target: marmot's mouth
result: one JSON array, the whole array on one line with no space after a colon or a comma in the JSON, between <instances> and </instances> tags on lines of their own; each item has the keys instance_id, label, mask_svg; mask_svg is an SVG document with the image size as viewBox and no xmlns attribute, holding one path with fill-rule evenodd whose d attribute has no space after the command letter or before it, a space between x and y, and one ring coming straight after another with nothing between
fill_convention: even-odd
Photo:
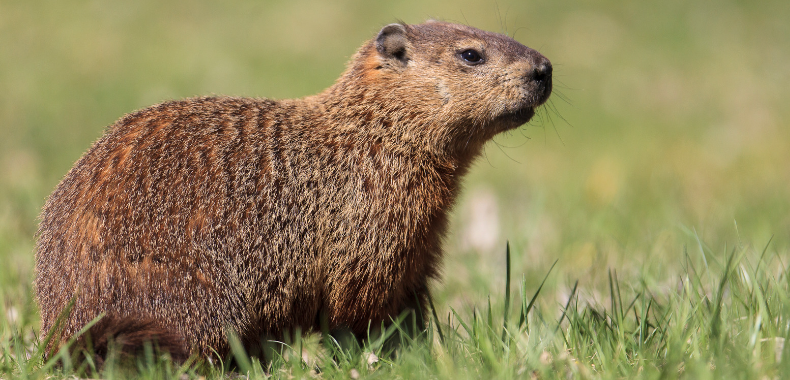
<instances>
[{"instance_id":1,"label":"marmot's mouth","mask_svg":"<svg viewBox=\"0 0 790 380\"><path fill-rule=\"evenodd\" d=\"M501 115L500 120L507 124L506 127L507 129L514 128L526 123L534 116L535 112L534 107L528 106L530 107L524 107L515 111L509 112Z\"/></svg>"},{"instance_id":2,"label":"marmot's mouth","mask_svg":"<svg viewBox=\"0 0 790 380\"><path fill-rule=\"evenodd\" d=\"M526 104L514 111L508 112L500 116L500 119L507 123L512 123L516 125L509 125L508 128L514 128L526 123L534 116L536 108L547 102L552 91L551 78L549 77L548 79L541 81L539 86L531 91L532 95L527 98L525 102Z\"/></svg>"}]
</instances>

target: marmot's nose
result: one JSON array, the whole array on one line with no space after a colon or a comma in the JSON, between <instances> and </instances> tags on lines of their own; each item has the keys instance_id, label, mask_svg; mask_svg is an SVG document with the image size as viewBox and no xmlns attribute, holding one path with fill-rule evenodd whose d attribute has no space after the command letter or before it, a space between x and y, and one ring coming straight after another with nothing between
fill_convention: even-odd
<instances>
[{"instance_id":1,"label":"marmot's nose","mask_svg":"<svg viewBox=\"0 0 790 380\"><path fill-rule=\"evenodd\" d=\"M526 75L528 88L537 98L537 104L541 104L547 100L552 90L552 73L553 69L551 63L548 59L536 52L531 58L532 64Z\"/></svg>"},{"instance_id":2,"label":"marmot's nose","mask_svg":"<svg viewBox=\"0 0 790 380\"><path fill-rule=\"evenodd\" d=\"M531 79L535 81L544 82L551 79L553 69L551 64L549 60L541 56L533 66L531 70L528 75Z\"/></svg>"}]
</instances>

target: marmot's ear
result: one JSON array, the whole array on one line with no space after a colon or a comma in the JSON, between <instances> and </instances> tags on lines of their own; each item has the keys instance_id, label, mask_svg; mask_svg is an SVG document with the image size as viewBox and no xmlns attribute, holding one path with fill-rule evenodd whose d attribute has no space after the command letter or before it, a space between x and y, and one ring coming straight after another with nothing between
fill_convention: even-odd
<instances>
[{"instance_id":1,"label":"marmot's ear","mask_svg":"<svg viewBox=\"0 0 790 380\"><path fill-rule=\"evenodd\" d=\"M407 33L406 28L400 24L389 24L381 29L376 39L376 46L377 50L383 57L398 60L401 64L405 64L409 59L409 43L406 35Z\"/></svg>"}]
</instances>

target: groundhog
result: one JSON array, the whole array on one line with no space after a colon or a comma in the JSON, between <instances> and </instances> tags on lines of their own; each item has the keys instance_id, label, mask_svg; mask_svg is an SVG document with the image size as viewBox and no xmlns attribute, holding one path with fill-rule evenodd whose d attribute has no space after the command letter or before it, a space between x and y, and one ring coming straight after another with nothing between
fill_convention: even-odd
<instances>
[{"instance_id":1,"label":"groundhog","mask_svg":"<svg viewBox=\"0 0 790 380\"><path fill-rule=\"evenodd\" d=\"M552 67L548 58L506 36L452 23L433 21L417 25L389 24L355 53L341 77L323 93L299 99L283 100L224 97L205 97L167 102L128 114L111 126L76 163L45 202L37 235L35 290L42 317L41 337L53 331L52 350L60 346L103 312L104 318L92 328L94 344L113 338L125 342L153 339L176 357L226 355L229 351L228 333L235 333L247 348L267 338L280 339L286 331L320 331L322 314L331 329L345 329L362 338L370 327L385 323L411 307L425 309L428 282L438 276L449 213L458 194L461 179L491 137L527 123L552 92Z\"/></svg>"}]
</instances>

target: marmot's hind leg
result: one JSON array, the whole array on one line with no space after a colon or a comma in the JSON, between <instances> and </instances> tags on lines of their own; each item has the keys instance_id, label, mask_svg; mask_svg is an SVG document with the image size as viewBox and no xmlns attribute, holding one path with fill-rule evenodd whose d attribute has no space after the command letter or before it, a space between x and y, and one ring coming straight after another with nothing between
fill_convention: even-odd
<instances>
[{"instance_id":1,"label":"marmot's hind leg","mask_svg":"<svg viewBox=\"0 0 790 380\"><path fill-rule=\"evenodd\" d=\"M188 359L190 351L181 334L165 328L158 322L150 318L105 316L89 329L83 336L79 337L74 347L70 350L73 358L76 362L80 362L88 356L92 357L98 368L101 368L110 356L122 361L133 359L144 352L146 345L150 345L154 352L163 353L168 353L174 362L181 363Z\"/></svg>"}]
</instances>

